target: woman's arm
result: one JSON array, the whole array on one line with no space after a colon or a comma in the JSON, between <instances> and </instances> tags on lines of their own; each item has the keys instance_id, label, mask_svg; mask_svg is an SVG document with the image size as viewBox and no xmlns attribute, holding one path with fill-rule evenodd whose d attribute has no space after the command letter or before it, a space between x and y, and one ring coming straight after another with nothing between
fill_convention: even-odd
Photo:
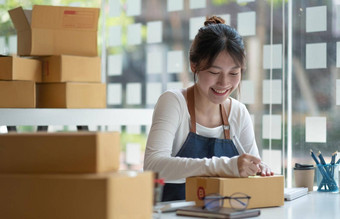
<instances>
[{"instance_id":1,"label":"woman's arm","mask_svg":"<svg viewBox=\"0 0 340 219\"><path fill-rule=\"evenodd\" d=\"M248 111L242 103L241 108L241 114L240 112L241 117L240 119L242 126L240 129L241 130L238 138L239 138L242 145L246 153L255 157L260 158L257 145L255 140L255 136L252 121ZM258 160L254 159L250 162L253 162L258 168L257 173L263 176L269 176L274 174L271 170L269 166L262 161L258 162ZM249 162L249 159L244 159L246 158L242 157L241 158L238 163L239 163L239 169L243 169L241 168L245 165L240 164L243 162L241 159L247 160L245 162ZM242 174L246 171L240 170L240 175L244 175Z\"/></svg>"}]
</instances>

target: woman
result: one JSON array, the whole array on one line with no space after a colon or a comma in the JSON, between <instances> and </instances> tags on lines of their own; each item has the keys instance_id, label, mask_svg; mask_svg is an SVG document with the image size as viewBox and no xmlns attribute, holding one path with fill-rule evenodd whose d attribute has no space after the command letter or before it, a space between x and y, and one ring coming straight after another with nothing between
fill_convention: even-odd
<instances>
[{"instance_id":1,"label":"woman","mask_svg":"<svg viewBox=\"0 0 340 219\"><path fill-rule=\"evenodd\" d=\"M214 16L207 19L193 41L190 51L190 65L194 76L195 84L187 89L168 91L161 95L155 107L152 125L148 138L145 154L144 169L158 172L161 178L165 178L166 184L164 188L162 201L180 200L185 199L185 178L192 176L221 176L244 177L257 174L264 176L274 175L272 171L261 161L255 139L251 118L245 106L229 95L238 88L245 65L245 54L243 40L236 30L225 24L222 18Z\"/></svg>"}]
</instances>

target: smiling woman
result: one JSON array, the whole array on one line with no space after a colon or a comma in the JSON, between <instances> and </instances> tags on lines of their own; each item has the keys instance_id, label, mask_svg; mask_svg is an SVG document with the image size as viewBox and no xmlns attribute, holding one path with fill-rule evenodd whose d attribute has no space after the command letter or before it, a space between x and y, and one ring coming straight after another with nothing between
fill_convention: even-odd
<instances>
[{"instance_id":1,"label":"smiling woman","mask_svg":"<svg viewBox=\"0 0 340 219\"><path fill-rule=\"evenodd\" d=\"M226 99L238 86L240 82L241 78L241 67L237 66L232 58L228 52L222 51L216 58L212 66L205 70L200 71L196 71L194 63L192 66L192 71L197 73L197 88L198 92L203 98L198 98L196 104L201 104L200 101L203 104L207 104L211 101L211 104L219 104L226 100ZM197 105L196 105L196 108L201 108ZM206 99L207 101L203 100Z\"/></svg>"},{"instance_id":2,"label":"smiling woman","mask_svg":"<svg viewBox=\"0 0 340 219\"><path fill-rule=\"evenodd\" d=\"M190 49L190 64L195 80L195 84L187 89L167 91L161 95L155 107L151 129L147 141L144 164L144 169L158 172L160 177L165 178L166 182L163 193L162 201L167 201L185 199L185 178L192 176L223 176L246 177L250 175L259 174L263 176L273 175L271 169L261 161L255 139L252 122L245 105L230 97L230 94L238 88L244 67L245 54L242 38L235 29L225 24L223 19L213 16L206 20L203 27L199 29ZM230 136L233 136L240 140L238 144L239 151Z\"/></svg>"}]
</instances>

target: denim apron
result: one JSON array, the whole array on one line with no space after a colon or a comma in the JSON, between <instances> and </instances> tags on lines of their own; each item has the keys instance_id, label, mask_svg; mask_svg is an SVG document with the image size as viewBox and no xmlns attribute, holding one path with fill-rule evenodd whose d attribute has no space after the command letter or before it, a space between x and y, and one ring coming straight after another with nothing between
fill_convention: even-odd
<instances>
[{"instance_id":1,"label":"denim apron","mask_svg":"<svg viewBox=\"0 0 340 219\"><path fill-rule=\"evenodd\" d=\"M196 125L194 95L194 86L187 89L187 104L190 116L191 124L190 131L183 145L180 150L176 155L176 157L195 158L210 158L214 156L218 157L225 156L230 158L239 154L233 142L230 138L230 132L228 118L225 110L223 104L220 104L220 111L222 119L224 129L224 133L225 139L221 139L205 137L200 135L196 134ZM171 183L167 183L164 185L163 192L162 201L185 200L185 183L179 184ZM230 106L228 115L230 114L231 104Z\"/></svg>"}]
</instances>

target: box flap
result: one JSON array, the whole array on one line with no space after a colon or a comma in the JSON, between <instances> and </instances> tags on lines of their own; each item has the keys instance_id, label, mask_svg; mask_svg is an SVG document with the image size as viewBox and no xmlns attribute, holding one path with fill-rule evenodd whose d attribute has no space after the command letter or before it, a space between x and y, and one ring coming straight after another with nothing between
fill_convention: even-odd
<instances>
[{"instance_id":1,"label":"box flap","mask_svg":"<svg viewBox=\"0 0 340 219\"><path fill-rule=\"evenodd\" d=\"M29 23L31 18L30 17L29 18L30 14L29 10L25 10L25 12L22 7L19 7L8 11L12 20L13 23L17 31L21 31L25 30L30 29L30 23Z\"/></svg>"},{"instance_id":2,"label":"box flap","mask_svg":"<svg viewBox=\"0 0 340 219\"><path fill-rule=\"evenodd\" d=\"M26 14L25 11L21 8L23 7L19 7L8 11L8 12L11 17L13 23L16 30L19 31L30 29L30 22L29 24L30 17L29 20L26 16L26 15L29 16L30 14L27 10Z\"/></svg>"},{"instance_id":3,"label":"box flap","mask_svg":"<svg viewBox=\"0 0 340 219\"><path fill-rule=\"evenodd\" d=\"M98 20L99 16L99 8L91 8L71 7L49 6L37 5L33 5L32 24L32 28L60 29L69 29L86 30L97 31Z\"/></svg>"},{"instance_id":4,"label":"box flap","mask_svg":"<svg viewBox=\"0 0 340 219\"><path fill-rule=\"evenodd\" d=\"M24 13L26 17L28 24L31 25L32 15L32 10L24 10Z\"/></svg>"}]
</instances>

